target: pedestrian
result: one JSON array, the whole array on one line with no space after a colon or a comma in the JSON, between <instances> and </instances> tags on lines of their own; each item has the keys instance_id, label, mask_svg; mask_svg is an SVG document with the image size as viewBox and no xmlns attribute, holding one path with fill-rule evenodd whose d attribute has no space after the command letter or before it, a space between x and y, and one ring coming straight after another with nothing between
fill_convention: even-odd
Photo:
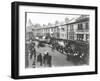
<instances>
[{"instance_id":1,"label":"pedestrian","mask_svg":"<svg viewBox=\"0 0 100 81\"><path fill-rule=\"evenodd\" d=\"M30 58L31 60L34 53L34 49L36 49L34 47L35 45L32 41L31 39L30 42L29 48L30 54Z\"/></svg>"},{"instance_id":2,"label":"pedestrian","mask_svg":"<svg viewBox=\"0 0 100 81\"><path fill-rule=\"evenodd\" d=\"M51 51L54 51L54 44L52 44Z\"/></svg>"},{"instance_id":3,"label":"pedestrian","mask_svg":"<svg viewBox=\"0 0 100 81\"><path fill-rule=\"evenodd\" d=\"M38 50L39 48L39 43L37 46Z\"/></svg>"},{"instance_id":4,"label":"pedestrian","mask_svg":"<svg viewBox=\"0 0 100 81\"><path fill-rule=\"evenodd\" d=\"M48 58L48 64L50 68L52 64L52 56L50 54Z\"/></svg>"},{"instance_id":5,"label":"pedestrian","mask_svg":"<svg viewBox=\"0 0 100 81\"><path fill-rule=\"evenodd\" d=\"M47 50L44 54L43 59L43 64L46 65L47 65L47 55L48 51Z\"/></svg>"},{"instance_id":6,"label":"pedestrian","mask_svg":"<svg viewBox=\"0 0 100 81\"><path fill-rule=\"evenodd\" d=\"M33 51L33 64L32 64L35 69L36 61L36 52L35 48L31 51Z\"/></svg>"},{"instance_id":7,"label":"pedestrian","mask_svg":"<svg viewBox=\"0 0 100 81\"><path fill-rule=\"evenodd\" d=\"M36 60L36 49L34 47L33 51L34 55L34 60Z\"/></svg>"},{"instance_id":8,"label":"pedestrian","mask_svg":"<svg viewBox=\"0 0 100 81\"><path fill-rule=\"evenodd\" d=\"M29 62L28 58L29 54L28 48L28 44L26 44L25 51L25 67L27 68L29 66Z\"/></svg>"},{"instance_id":9,"label":"pedestrian","mask_svg":"<svg viewBox=\"0 0 100 81\"><path fill-rule=\"evenodd\" d=\"M51 66L52 56L48 54L50 53L47 52L47 64L50 68Z\"/></svg>"},{"instance_id":10,"label":"pedestrian","mask_svg":"<svg viewBox=\"0 0 100 81\"><path fill-rule=\"evenodd\" d=\"M34 69L36 66L35 60L33 60L33 64L32 65Z\"/></svg>"},{"instance_id":11,"label":"pedestrian","mask_svg":"<svg viewBox=\"0 0 100 81\"><path fill-rule=\"evenodd\" d=\"M43 64L46 65L46 53L44 53L43 60Z\"/></svg>"},{"instance_id":12,"label":"pedestrian","mask_svg":"<svg viewBox=\"0 0 100 81\"><path fill-rule=\"evenodd\" d=\"M40 52L39 55L37 57L37 62L41 63L40 64L41 67L42 65L42 54Z\"/></svg>"},{"instance_id":13,"label":"pedestrian","mask_svg":"<svg viewBox=\"0 0 100 81\"><path fill-rule=\"evenodd\" d=\"M30 59L32 59L33 55L36 56L36 51L34 47L32 45L30 52Z\"/></svg>"}]
</instances>

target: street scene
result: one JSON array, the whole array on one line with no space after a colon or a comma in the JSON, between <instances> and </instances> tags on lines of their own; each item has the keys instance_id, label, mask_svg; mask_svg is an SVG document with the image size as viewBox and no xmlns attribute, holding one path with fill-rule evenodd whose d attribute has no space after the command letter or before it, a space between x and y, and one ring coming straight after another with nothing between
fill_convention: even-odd
<instances>
[{"instance_id":1,"label":"street scene","mask_svg":"<svg viewBox=\"0 0 100 81\"><path fill-rule=\"evenodd\" d=\"M89 15L67 15L58 14L60 15L52 14L34 13L29 13L27 12L26 16L26 20L25 27L26 25L25 36L25 68L38 68L55 67L76 66L89 65Z\"/></svg>"}]
</instances>

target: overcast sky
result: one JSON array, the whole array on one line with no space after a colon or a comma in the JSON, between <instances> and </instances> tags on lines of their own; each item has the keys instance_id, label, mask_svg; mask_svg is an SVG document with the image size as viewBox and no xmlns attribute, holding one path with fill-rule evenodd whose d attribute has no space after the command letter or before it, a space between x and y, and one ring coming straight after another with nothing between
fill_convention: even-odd
<instances>
[{"instance_id":1,"label":"overcast sky","mask_svg":"<svg viewBox=\"0 0 100 81\"><path fill-rule=\"evenodd\" d=\"M69 15L65 14L67 15L63 14L65 15L61 14L51 14L37 13L27 13L27 25L30 19L33 25L38 23L39 24L41 25L46 24L47 25L49 23L53 23L54 24L56 20L60 22L65 21L65 19L66 17L70 19L75 18L81 16L79 15Z\"/></svg>"}]
</instances>

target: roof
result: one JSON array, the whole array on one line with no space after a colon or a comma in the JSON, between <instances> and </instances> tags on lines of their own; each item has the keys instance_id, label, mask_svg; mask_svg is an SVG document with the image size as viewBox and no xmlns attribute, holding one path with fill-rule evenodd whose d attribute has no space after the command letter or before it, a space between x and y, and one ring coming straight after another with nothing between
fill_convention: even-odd
<instances>
[{"instance_id":1,"label":"roof","mask_svg":"<svg viewBox=\"0 0 100 81\"><path fill-rule=\"evenodd\" d=\"M52 24L52 26L50 27L47 26L43 27L37 27L39 28L34 27L34 29L35 29L48 28L50 28L62 26L73 24L82 22L89 21L89 17L87 16L83 17L75 18L72 18L72 19L67 22L69 23L65 23L62 25L63 24L57 25Z\"/></svg>"}]
</instances>

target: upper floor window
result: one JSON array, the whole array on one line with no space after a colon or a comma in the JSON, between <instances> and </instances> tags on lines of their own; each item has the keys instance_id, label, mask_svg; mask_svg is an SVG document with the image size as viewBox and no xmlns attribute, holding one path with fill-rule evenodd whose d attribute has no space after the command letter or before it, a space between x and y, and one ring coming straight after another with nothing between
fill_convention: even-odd
<instances>
[{"instance_id":1,"label":"upper floor window","mask_svg":"<svg viewBox=\"0 0 100 81\"><path fill-rule=\"evenodd\" d=\"M86 23L85 25L86 29L89 29L89 23Z\"/></svg>"},{"instance_id":2,"label":"upper floor window","mask_svg":"<svg viewBox=\"0 0 100 81\"><path fill-rule=\"evenodd\" d=\"M83 30L83 24L81 23L82 24L78 24L78 30Z\"/></svg>"},{"instance_id":3,"label":"upper floor window","mask_svg":"<svg viewBox=\"0 0 100 81\"><path fill-rule=\"evenodd\" d=\"M51 28L51 31L53 31L53 28Z\"/></svg>"},{"instance_id":4,"label":"upper floor window","mask_svg":"<svg viewBox=\"0 0 100 81\"><path fill-rule=\"evenodd\" d=\"M73 30L73 25L71 25L70 28L70 30Z\"/></svg>"}]
</instances>

